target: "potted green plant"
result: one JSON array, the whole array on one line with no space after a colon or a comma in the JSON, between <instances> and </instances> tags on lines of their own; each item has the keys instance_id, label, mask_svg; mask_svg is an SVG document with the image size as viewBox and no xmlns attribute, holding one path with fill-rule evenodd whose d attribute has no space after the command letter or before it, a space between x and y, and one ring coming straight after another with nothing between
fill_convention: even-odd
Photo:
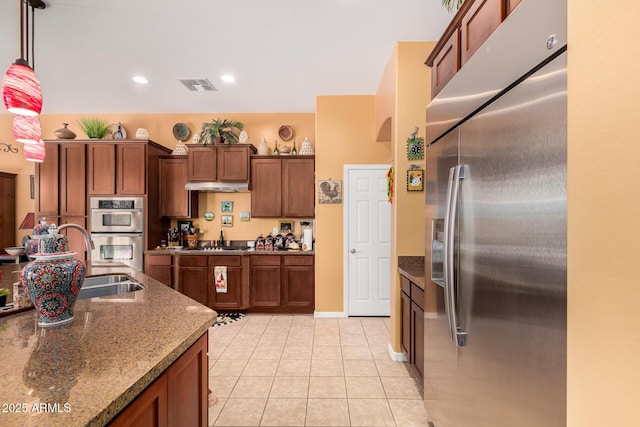
<instances>
[{"instance_id":1,"label":"potted green plant","mask_svg":"<svg viewBox=\"0 0 640 427\"><path fill-rule=\"evenodd\" d=\"M200 135L200 140L205 146L209 143L213 144L220 143L234 144L238 142L238 134L236 134L236 130L241 132L244 128L244 124L238 121L223 119L225 120L215 119L210 122L203 123Z\"/></svg>"},{"instance_id":2,"label":"potted green plant","mask_svg":"<svg viewBox=\"0 0 640 427\"><path fill-rule=\"evenodd\" d=\"M7 296L8 296L10 292L9 289L5 288L0 288L0 307L4 307L6 304Z\"/></svg>"},{"instance_id":3,"label":"potted green plant","mask_svg":"<svg viewBox=\"0 0 640 427\"><path fill-rule=\"evenodd\" d=\"M79 119L79 124L84 133L90 138L102 139L109 134L110 130L110 124L105 120L99 118L93 117L86 117Z\"/></svg>"},{"instance_id":4,"label":"potted green plant","mask_svg":"<svg viewBox=\"0 0 640 427\"><path fill-rule=\"evenodd\" d=\"M455 9L459 9L462 4L463 4L464 0L442 0L442 4L445 9L447 9L447 11L451 12Z\"/></svg>"}]
</instances>

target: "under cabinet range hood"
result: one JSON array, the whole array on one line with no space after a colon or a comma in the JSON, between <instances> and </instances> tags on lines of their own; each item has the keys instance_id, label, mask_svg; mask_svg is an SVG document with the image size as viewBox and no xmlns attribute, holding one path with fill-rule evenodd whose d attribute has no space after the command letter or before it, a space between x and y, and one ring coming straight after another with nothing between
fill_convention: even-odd
<instances>
[{"instance_id":1,"label":"under cabinet range hood","mask_svg":"<svg viewBox=\"0 0 640 427\"><path fill-rule=\"evenodd\" d=\"M188 182L185 186L185 190L190 191L215 192L227 193L240 192L245 192L249 191L248 182Z\"/></svg>"}]
</instances>

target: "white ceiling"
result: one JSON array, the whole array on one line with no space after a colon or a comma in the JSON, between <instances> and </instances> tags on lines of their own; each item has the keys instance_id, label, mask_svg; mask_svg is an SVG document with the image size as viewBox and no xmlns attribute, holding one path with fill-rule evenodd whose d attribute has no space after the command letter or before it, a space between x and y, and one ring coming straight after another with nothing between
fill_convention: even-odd
<instances>
[{"instance_id":1,"label":"white ceiling","mask_svg":"<svg viewBox=\"0 0 640 427\"><path fill-rule=\"evenodd\" d=\"M50 0L44 0L48 8L35 11L35 71L41 82L44 98L43 114L74 113L115 113L314 112L316 95L374 94L396 41L438 40L452 16L441 7L441 0ZM0 5L0 67L2 74L19 55L18 0L1 0ZM208 78L219 91L215 92L189 92L177 78ZM150 84L141 87L130 79L138 73L150 79ZM238 80L233 84L223 83L219 76L225 73L233 74Z\"/></svg>"}]
</instances>

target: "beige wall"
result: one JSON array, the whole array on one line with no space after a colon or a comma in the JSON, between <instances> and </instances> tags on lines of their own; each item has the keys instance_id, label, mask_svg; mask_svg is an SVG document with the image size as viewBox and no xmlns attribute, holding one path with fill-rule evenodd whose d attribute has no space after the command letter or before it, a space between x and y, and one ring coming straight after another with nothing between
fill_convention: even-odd
<instances>
[{"instance_id":1,"label":"beige wall","mask_svg":"<svg viewBox=\"0 0 640 427\"><path fill-rule=\"evenodd\" d=\"M322 179L330 179L344 180L343 170L344 164L389 164L391 160L390 152L385 145L375 142L375 98L372 94L361 96L319 96L316 100L316 181ZM316 204L316 312L338 313L343 311L343 204Z\"/></svg>"},{"instance_id":2,"label":"beige wall","mask_svg":"<svg viewBox=\"0 0 640 427\"><path fill-rule=\"evenodd\" d=\"M640 69L636 45L640 35L637 19L640 14L638 2L626 1L615 3L568 0L568 300L568 336L567 423L568 427L635 426L639 424L637 409L640 398L640 277L638 245L640 241L640 146L638 139L638 120L640 116L640 87L637 83Z\"/></svg>"},{"instance_id":3,"label":"beige wall","mask_svg":"<svg viewBox=\"0 0 640 427\"><path fill-rule=\"evenodd\" d=\"M424 138L425 124L425 110L430 98L430 69L423 64L436 42L397 42L382 76L376 95L376 130L378 137L388 134L385 128L390 123L389 135L393 166L395 170L394 192L392 208L391 313L391 330L390 343L393 350L398 353L402 352L400 343L401 317L400 278L397 272L397 258L402 255L421 256L425 254L424 192L407 192L406 172L412 164L424 169L425 159L409 161L407 157L407 141L416 126L420 128L418 134Z\"/></svg>"},{"instance_id":4,"label":"beige wall","mask_svg":"<svg viewBox=\"0 0 640 427\"><path fill-rule=\"evenodd\" d=\"M151 139L158 143L173 149L177 142L172 134L174 124L180 122L185 123L191 130L191 138L195 132L199 132L202 123L219 117L238 120L244 123L252 144L256 146L264 136L272 149L276 138L281 146L283 142L277 135L280 125L289 124L294 130L298 148L307 135L315 146L315 117L314 113L242 114L227 113L223 115L197 114L186 115L174 114L101 114L97 116L114 123L121 122L125 128L129 138L134 138L137 127L143 127L149 131ZM253 219L249 222L239 222L239 211L250 211L250 193L229 194L211 193L201 193L199 201L199 211L198 218L193 218L194 224L205 231L203 239L217 239L220 232L220 201L234 201L233 213L234 225L223 229L226 238L233 240L253 240L260 234L270 233L273 227L279 226L279 219ZM0 142L10 143L21 151L16 154L4 153L0 146L0 170L19 174L17 194L17 227L27 211L34 211L34 201L29 199L29 175L34 173L33 163L24 160L21 144L13 141L12 128L13 114L0 114ZM53 132L62 126L61 122L66 122L79 138L84 138L77 121L83 115L75 114L43 115L41 119L44 139L55 139ZM216 218L210 222L203 220L203 213L208 210L214 212ZM300 232L300 219L295 219L294 231L297 236ZM28 232L19 232L18 241ZM291 145L292 141L285 143Z\"/></svg>"}]
</instances>

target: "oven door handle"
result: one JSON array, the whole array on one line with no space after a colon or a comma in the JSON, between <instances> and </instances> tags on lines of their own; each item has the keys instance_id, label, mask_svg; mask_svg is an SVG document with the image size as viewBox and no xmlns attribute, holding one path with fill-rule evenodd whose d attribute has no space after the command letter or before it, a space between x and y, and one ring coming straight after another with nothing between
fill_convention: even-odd
<instances>
[{"instance_id":1,"label":"oven door handle","mask_svg":"<svg viewBox=\"0 0 640 427\"><path fill-rule=\"evenodd\" d=\"M144 210L140 208L128 209L102 209L92 208L91 211L99 213L106 212L115 214L116 213L140 212Z\"/></svg>"},{"instance_id":2,"label":"oven door handle","mask_svg":"<svg viewBox=\"0 0 640 427\"><path fill-rule=\"evenodd\" d=\"M108 237L106 238L115 237L131 237L135 238L142 237L142 233L120 233L106 232L102 233L98 232L92 232L91 234L92 238L101 238Z\"/></svg>"}]
</instances>

